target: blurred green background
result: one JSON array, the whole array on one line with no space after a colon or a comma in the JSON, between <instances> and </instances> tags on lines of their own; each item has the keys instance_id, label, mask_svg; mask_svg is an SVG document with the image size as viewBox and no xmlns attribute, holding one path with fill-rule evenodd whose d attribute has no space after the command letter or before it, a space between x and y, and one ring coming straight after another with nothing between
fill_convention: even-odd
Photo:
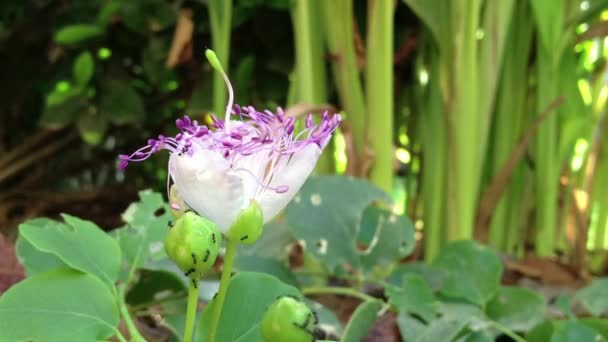
<instances>
[{"instance_id":1,"label":"blurred green background","mask_svg":"<svg viewBox=\"0 0 608 342\"><path fill-rule=\"evenodd\" d=\"M204 48L214 48L235 86L237 103L272 110L281 105L292 115L340 111L346 120L319 163L317 174L344 174L365 178L394 196L396 212L407 213L417 228L421 255L431 260L449 241L474 238L510 255L559 256L577 272L598 271L608 267L606 252L608 244L608 140L605 116L608 93L608 0L331 0L210 0L182 1L160 0L50 0L20 1L1 1L0 7L0 230L11 236L19 223L28 218L69 212L108 227L120 225L120 214L141 188L165 189L167 156L159 155L124 171L117 169L117 154L130 152L158 133L174 134L174 120L185 113L205 123L211 113L222 113L226 102L225 86L204 59Z\"/></svg>"}]
</instances>

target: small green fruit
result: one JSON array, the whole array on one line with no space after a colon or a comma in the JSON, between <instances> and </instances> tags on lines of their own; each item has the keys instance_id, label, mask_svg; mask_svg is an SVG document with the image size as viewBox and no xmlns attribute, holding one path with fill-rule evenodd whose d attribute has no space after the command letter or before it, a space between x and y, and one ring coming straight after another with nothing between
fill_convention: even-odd
<instances>
[{"instance_id":1,"label":"small green fruit","mask_svg":"<svg viewBox=\"0 0 608 342\"><path fill-rule=\"evenodd\" d=\"M263 337L266 342L280 342L284 341L295 342L309 342L314 341L314 329L317 322L316 314L303 302L297 298L289 296L282 296L277 299L267 310L262 320L262 333Z\"/></svg>"},{"instance_id":2,"label":"small green fruit","mask_svg":"<svg viewBox=\"0 0 608 342\"><path fill-rule=\"evenodd\" d=\"M244 244L251 244L257 241L261 236L263 229L263 213L261 208L257 202L252 200L249 207L241 211L234 224L231 226L226 235L230 240L240 242Z\"/></svg>"},{"instance_id":3,"label":"small green fruit","mask_svg":"<svg viewBox=\"0 0 608 342\"><path fill-rule=\"evenodd\" d=\"M186 211L184 215L178 218L172 226L168 235L165 241L165 249L168 255L185 274L198 279L202 273L212 267L216 260L221 242L221 233L214 223L199 216L191 211Z\"/></svg>"}]
</instances>

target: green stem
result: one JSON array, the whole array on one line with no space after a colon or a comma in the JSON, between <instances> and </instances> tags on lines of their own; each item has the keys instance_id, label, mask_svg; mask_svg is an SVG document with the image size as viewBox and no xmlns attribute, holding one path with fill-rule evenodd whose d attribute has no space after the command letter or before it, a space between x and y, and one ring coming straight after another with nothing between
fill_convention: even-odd
<instances>
[{"instance_id":1,"label":"green stem","mask_svg":"<svg viewBox=\"0 0 608 342\"><path fill-rule=\"evenodd\" d=\"M126 338L124 337L118 329L114 329L115 331L115 337L121 342L127 342Z\"/></svg>"},{"instance_id":2,"label":"green stem","mask_svg":"<svg viewBox=\"0 0 608 342\"><path fill-rule=\"evenodd\" d=\"M301 293L305 295L328 294L332 294L343 295L352 297L357 298L363 301L374 301L378 299L350 288L342 287L310 287L302 289Z\"/></svg>"},{"instance_id":3,"label":"green stem","mask_svg":"<svg viewBox=\"0 0 608 342\"><path fill-rule=\"evenodd\" d=\"M214 342L216 333L220 318L230 279L236 251L237 242L226 238L226 251L224 259L223 269L220 281L220 286L215 303L211 324L207 341L210 342Z\"/></svg>"},{"instance_id":4,"label":"green stem","mask_svg":"<svg viewBox=\"0 0 608 342\"><path fill-rule=\"evenodd\" d=\"M368 117L367 122L370 143L375 156L374 163L370 172L370 179L372 183L388 193L392 193L393 187L393 126L394 108L393 79L393 32L394 10L395 3L391 1L368 1L368 30L366 54L367 58L366 75L366 96L368 113L373 113L373 118Z\"/></svg>"},{"instance_id":5,"label":"green stem","mask_svg":"<svg viewBox=\"0 0 608 342\"><path fill-rule=\"evenodd\" d=\"M504 334L512 339L517 342L527 342L526 340L512 331L501 324L497 322L493 321L491 321L491 325Z\"/></svg>"},{"instance_id":6,"label":"green stem","mask_svg":"<svg viewBox=\"0 0 608 342\"><path fill-rule=\"evenodd\" d=\"M190 278L190 283L188 293L187 312L185 325L184 336L184 342L191 342L193 335L195 323L198 304L198 298L199 290L198 292L199 279L194 277Z\"/></svg>"},{"instance_id":7,"label":"green stem","mask_svg":"<svg viewBox=\"0 0 608 342\"><path fill-rule=\"evenodd\" d=\"M125 295L126 284L123 284L118 287L118 299L119 309L125 323L130 336L132 341L139 342L146 342L145 338L141 335L136 326L130 314L124 299Z\"/></svg>"}]
</instances>

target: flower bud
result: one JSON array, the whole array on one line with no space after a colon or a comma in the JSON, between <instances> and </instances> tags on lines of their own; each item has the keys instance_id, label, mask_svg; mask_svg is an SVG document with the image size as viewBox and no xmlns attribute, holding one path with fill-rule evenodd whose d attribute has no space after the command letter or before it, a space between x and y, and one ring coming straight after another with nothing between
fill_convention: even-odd
<instances>
[{"instance_id":1,"label":"flower bud","mask_svg":"<svg viewBox=\"0 0 608 342\"><path fill-rule=\"evenodd\" d=\"M314 330L315 326L318 322L316 314L303 302L299 298L288 296L282 296L272 303L264 315L261 328L263 337L266 342L279 342L283 341L298 342L310 342L314 340Z\"/></svg>"},{"instance_id":2,"label":"flower bud","mask_svg":"<svg viewBox=\"0 0 608 342\"><path fill-rule=\"evenodd\" d=\"M169 256L186 275L191 277L200 278L202 273L212 267L216 260L221 242L221 233L214 223L199 216L191 211L187 211L175 221L165 241L165 250Z\"/></svg>"},{"instance_id":3,"label":"flower bud","mask_svg":"<svg viewBox=\"0 0 608 342\"><path fill-rule=\"evenodd\" d=\"M261 235L263 230L263 213L261 208L256 201L252 200L248 208L245 209L240 212L236 220L232 225L226 234L229 239L246 244L251 244L257 241Z\"/></svg>"}]
</instances>

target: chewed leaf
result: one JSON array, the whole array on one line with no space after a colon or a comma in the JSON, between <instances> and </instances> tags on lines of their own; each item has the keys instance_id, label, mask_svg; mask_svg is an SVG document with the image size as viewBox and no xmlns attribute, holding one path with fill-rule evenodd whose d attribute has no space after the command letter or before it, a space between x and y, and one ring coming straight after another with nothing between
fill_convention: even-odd
<instances>
[{"instance_id":1,"label":"chewed leaf","mask_svg":"<svg viewBox=\"0 0 608 342\"><path fill-rule=\"evenodd\" d=\"M117 280L120 266L121 252L119 247L114 240L92 222L83 220L69 215L63 215L66 224L46 219L39 219L27 221L19 226L20 238L25 239L38 250L55 256L67 265L75 269L93 274L97 276L108 284L112 284Z\"/></svg>"},{"instance_id":2,"label":"chewed leaf","mask_svg":"<svg viewBox=\"0 0 608 342\"><path fill-rule=\"evenodd\" d=\"M366 243L366 250L359 252L362 266L368 271L375 267L386 267L390 264L409 255L413 250L415 246L414 229L413 225L407 217L394 214L389 211L378 208L370 207L364 211L361 226L361 233L366 232L372 236Z\"/></svg>"},{"instance_id":3,"label":"chewed leaf","mask_svg":"<svg viewBox=\"0 0 608 342\"><path fill-rule=\"evenodd\" d=\"M354 267L359 267L361 263L355 242L356 238L359 234L361 221L365 209L375 201L390 202L390 197L379 189L367 182L349 177L326 176L310 178L287 208L286 213L288 224L297 239L303 242L307 251L320 259L331 269L345 262Z\"/></svg>"}]
</instances>

